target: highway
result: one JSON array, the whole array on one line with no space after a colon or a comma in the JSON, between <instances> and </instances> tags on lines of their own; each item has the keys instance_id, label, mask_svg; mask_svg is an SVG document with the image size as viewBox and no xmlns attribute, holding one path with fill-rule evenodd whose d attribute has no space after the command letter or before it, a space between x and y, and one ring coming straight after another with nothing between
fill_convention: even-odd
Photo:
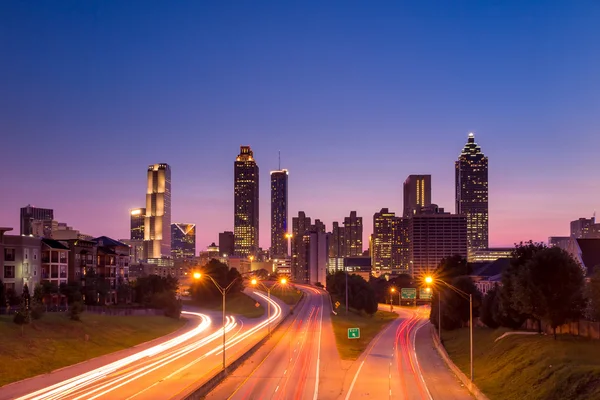
<instances>
[{"instance_id":1,"label":"highway","mask_svg":"<svg viewBox=\"0 0 600 400\"><path fill-rule=\"evenodd\" d=\"M176 398L220 370L222 363L222 334L220 313L206 313L184 312L185 316L196 319L195 327L175 336L161 343L135 351L131 351L117 359L99 366L94 360L4 387L0 391L0 399L38 400L71 399L139 399ZM232 361L267 334L267 318L247 319L227 315L226 331L226 354L228 362ZM277 299L271 299L272 309L271 324L283 317L284 305ZM248 293L266 306L267 296L258 291L246 289Z\"/></svg>"},{"instance_id":2,"label":"highway","mask_svg":"<svg viewBox=\"0 0 600 400\"><path fill-rule=\"evenodd\" d=\"M343 385L343 374L339 365L339 358L331 326L329 297L323 291L307 286L297 286L305 292L305 298L293 316L281 329L277 342L268 353L252 357L257 361L256 365L250 363L241 367L242 372L227 379L225 383L210 394L206 399L314 399L334 399L338 397Z\"/></svg>"},{"instance_id":3,"label":"highway","mask_svg":"<svg viewBox=\"0 0 600 400\"><path fill-rule=\"evenodd\" d=\"M367 399L463 400L472 399L467 389L463 388L458 380L446 366L433 347L428 321L429 309L424 307L410 309L395 307L394 311L400 314L399 318L386 327L373 341L351 369L348 379L353 377L344 395L344 400ZM380 307L380 309L389 311L389 306Z\"/></svg>"}]
</instances>

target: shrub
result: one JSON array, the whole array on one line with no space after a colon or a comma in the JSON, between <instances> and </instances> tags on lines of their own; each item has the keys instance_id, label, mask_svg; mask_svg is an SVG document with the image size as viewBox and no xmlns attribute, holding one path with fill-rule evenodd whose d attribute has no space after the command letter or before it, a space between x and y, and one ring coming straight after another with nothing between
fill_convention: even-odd
<instances>
[{"instance_id":1,"label":"shrub","mask_svg":"<svg viewBox=\"0 0 600 400\"><path fill-rule=\"evenodd\" d=\"M80 302L73 302L69 307L68 314L70 319L75 321L79 321L80 320L80 316L81 314L84 310L83 304Z\"/></svg>"}]
</instances>

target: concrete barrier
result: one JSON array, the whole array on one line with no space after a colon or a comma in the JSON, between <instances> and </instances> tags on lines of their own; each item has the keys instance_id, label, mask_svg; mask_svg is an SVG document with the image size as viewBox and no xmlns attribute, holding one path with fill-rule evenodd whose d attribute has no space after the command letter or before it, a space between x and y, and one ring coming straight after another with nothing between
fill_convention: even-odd
<instances>
[{"instance_id":1,"label":"concrete barrier","mask_svg":"<svg viewBox=\"0 0 600 400\"><path fill-rule=\"evenodd\" d=\"M211 377L205 382L194 388L191 388L186 391L182 392L178 398L188 400L198 400L202 399L228 376L240 366L249 358L269 339L269 335L266 335L265 337L236 359L228 364L224 370L222 369ZM275 333L286 320L293 314L290 311L283 319L278 322L276 326L272 328L271 332ZM294 307L295 310L304 300L305 296L303 295L299 302Z\"/></svg>"},{"instance_id":2,"label":"concrete barrier","mask_svg":"<svg viewBox=\"0 0 600 400\"><path fill-rule=\"evenodd\" d=\"M431 327L431 334L434 342L434 346L442 358L448 366L457 377L476 399L481 400L490 400L481 391L453 362L450 358L442 344L441 344L438 336L437 331L432 325Z\"/></svg>"}]
</instances>

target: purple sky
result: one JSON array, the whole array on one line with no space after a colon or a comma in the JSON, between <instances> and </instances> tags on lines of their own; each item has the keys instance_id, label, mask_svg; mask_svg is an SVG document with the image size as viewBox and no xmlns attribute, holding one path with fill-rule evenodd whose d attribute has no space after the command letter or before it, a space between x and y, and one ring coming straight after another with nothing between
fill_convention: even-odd
<instances>
[{"instance_id":1,"label":"purple sky","mask_svg":"<svg viewBox=\"0 0 600 400\"><path fill-rule=\"evenodd\" d=\"M1 176L0 225L18 227L19 207L31 204L55 209L55 218L89 234L124 238L128 236L128 209L145 205L146 165L163 161L172 165L173 222L197 223L197 250L218 239L218 232L233 229L233 163L241 145L251 145L261 171L261 246L269 247L269 171L277 168L277 151L281 149L282 167L290 170L290 218L301 210L330 224L356 210L364 220L365 247L372 228L372 215L384 206L399 213L402 208L402 183L408 174L432 174L433 202L454 211L454 163L471 130L490 161L490 245L503 246L522 240L546 240L549 235L568 235L568 221L590 215L598 208L600 193L599 123L600 99L600 5L596 2L445 2L380 2L378 8L367 2L205 2L199 1L0 2L0 73L4 80L0 94L0 126L3 172Z\"/></svg>"}]
</instances>

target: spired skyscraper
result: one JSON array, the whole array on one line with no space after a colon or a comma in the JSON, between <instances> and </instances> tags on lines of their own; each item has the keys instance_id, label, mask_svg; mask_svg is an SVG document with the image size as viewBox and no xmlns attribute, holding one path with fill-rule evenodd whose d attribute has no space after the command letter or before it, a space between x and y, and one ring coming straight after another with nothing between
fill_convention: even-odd
<instances>
[{"instance_id":1,"label":"spired skyscraper","mask_svg":"<svg viewBox=\"0 0 600 400\"><path fill-rule=\"evenodd\" d=\"M144 232L144 240L146 245L147 257L150 259L158 259L171 256L171 170L169 164L161 163L148 166L146 204L146 210Z\"/></svg>"},{"instance_id":2,"label":"spired skyscraper","mask_svg":"<svg viewBox=\"0 0 600 400\"><path fill-rule=\"evenodd\" d=\"M288 229L288 171L284 169L271 172L271 256L274 258L281 258L288 255L287 242L286 234Z\"/></svg>"},{"instance_id":3,"label":"spired skyscraper","mask_svg":"<svg viewBox=\"0 0 600 400\"><path fill-rule=\"evenodd\" d=\"M467 142L462 150L461 154L455 164L456 206L456 214L460 214L466 216L467 226L467 244L469 259L474 250L488 249L488 159L483 153L475 141L474 134L469 133Z\"/></svg>"},{"instance_id":4,"label":"spired skyscraper","mask_svg":"<svg viewBox=\"0 0 600 400\"><path fill-rule=\"evenodd\" d=\"M235 255L244 257L251 255L255 256L258 250L259 238L259 169L253 157L253 153L250 146L240 146L240 153L237 157L234 163L234 251Z\"/></svg>"}]
</instances>

